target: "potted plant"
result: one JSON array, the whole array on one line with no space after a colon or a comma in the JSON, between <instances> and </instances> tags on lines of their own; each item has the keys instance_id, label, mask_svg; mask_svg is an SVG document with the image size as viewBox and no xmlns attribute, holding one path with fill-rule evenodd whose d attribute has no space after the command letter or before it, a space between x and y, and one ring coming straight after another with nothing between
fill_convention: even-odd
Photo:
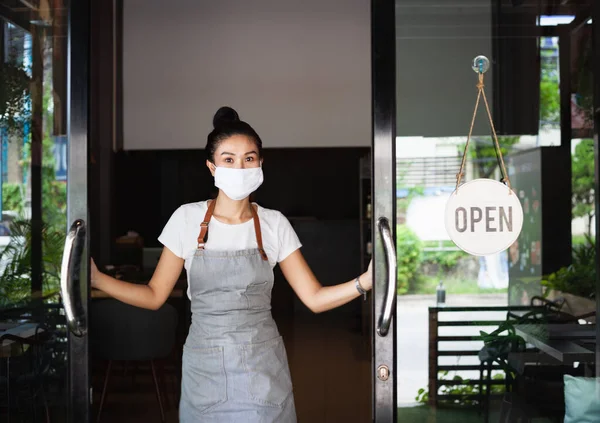
<instances>
[{"instance_id":1,"label":"potted plant","mask_svg":"<svg viewBox=\"0 0 600 423\"><path fill-rule=\"evenodd\" d=\"M10 228L11 233L9 243L0 253L0 307L29 301L31 294L31 266L32 262L31 251L31 222L26 219L17 219L11 223ZM42 280L44 296L55 294L59 293L60 283L60 270L65 234L50 226L44 224L42 228L42 237L43 241L42 248Z\"/></svg>"},{"instance_id":2,"label":"potted plant","mask_svg":"<svg viewBox=\"0 0 600 423\"><path fill-rule=\"evenodd\" d=\"M596 263L595 240L590 236L586 234L586 243L577 246L573 248L573 261L570 266L564 267L542 279L542 284L545 290L545 296L550 299L554 300L560 298L565 298L565 308L561 311L564 311L575 316L585 314L596 310Z\"/></svg>"}]
</instances>

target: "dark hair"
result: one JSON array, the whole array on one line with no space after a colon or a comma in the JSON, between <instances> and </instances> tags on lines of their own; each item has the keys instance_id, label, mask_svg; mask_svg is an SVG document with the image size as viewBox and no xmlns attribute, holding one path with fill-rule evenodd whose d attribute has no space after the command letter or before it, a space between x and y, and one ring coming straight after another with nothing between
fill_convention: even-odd
<instances>
[{"instance_id":1,"label":"dark hair","mask_svg":"<svg viewBox=\"0 0 600 423\"><path fill-rule=\"evenodd\" d=\"M209 160L214 163L214 154L220 143L231 136L238 135L244 135L252 139L257 146L259 158L262 157L262 141L257 133L248 123L241 121L238 114L233 108L225 106L220 108L215 114L213 121L213 125L214 129L208 134L207 143L205 149Z\"/></svg>"}]
</instances>

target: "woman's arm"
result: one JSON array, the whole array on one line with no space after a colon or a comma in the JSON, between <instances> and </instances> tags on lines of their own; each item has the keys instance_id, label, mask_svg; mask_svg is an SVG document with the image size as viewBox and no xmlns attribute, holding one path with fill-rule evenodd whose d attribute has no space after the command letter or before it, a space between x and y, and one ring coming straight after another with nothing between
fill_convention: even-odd
<instances>
[{"instance_id":1,"label":"woman's arm","mask_svg":"<svg viewBox=\"0 0 600 423\"><path fill-rule=\"evenodd\" d=\"M343 305L360 296L360 294L356 288L354 279L348 282L332 286L323 287L315 277L305 260L300 250L296 250L280 263L280 267L285 277L297 295L306 306L313 312L318 313L326 311ZM359 277L360 284L362 288L368 291L372 288L372 276L371 265L369 269Z\"/></svg>"},{"instance_id":2,"label":"woman's arm","mask_svg":"<svg viewBox=\"0 0 600 423\"><path fill-rule=\"evenodd\" d=\"M92 287L99 289L116 299L125 303L138 307L156 310L164 304L182 272L184 260L178 257L166 247L164 246L160 259L151 279L147 285L130 283L116 279L100 272L92 259L91 268L91 283Z\"/></svg>"}]
</instances>

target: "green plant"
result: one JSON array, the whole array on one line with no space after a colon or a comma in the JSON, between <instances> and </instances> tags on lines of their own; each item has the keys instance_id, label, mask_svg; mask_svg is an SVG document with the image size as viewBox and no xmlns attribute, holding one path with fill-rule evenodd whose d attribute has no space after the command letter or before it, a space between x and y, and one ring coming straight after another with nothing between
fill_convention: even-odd
<instances>
[{"instance_id":1,"label":"green plant","mask_svg":"<svg viewBox=\"0 0 600 423\"><path fill-rule=\"evenodd\" d=\"M42 189L42 218L45 224L63 231L66 230L66 183L56 180L55 171L54 142L51 135L52 128L50 123L54 122L54 116L52 111L51 102L52 97L51 86L46 84L43 100L44 120L47 124L44 130L44 135L42 141L42 173L41 177ZM31 165L31 139L28 138L24 148L24 157L22 161L22 166L27 170Z\"/></svg>"},{"instance_id":2,"label":"green plant","mask_svg":"<svg viewBox=\"0 0 600 423\"><path fill-rule=\"evenodd\" d=\"M590 28L586 28L585 32L581 32L581 36L577 36L574 41L579 45L575 48L580 52L576 58L577 63L575 80L571 83L576 94L578 103L584 113L584 119L587 125L593 126L594 98L593 90L594 85L593 48L593 39Z\"/></svg>"},{"instance_id":3,"label":"green plant","mask_svg":"<svg viewBox=\"0 0 600 423\"><path fill-rule=\"evenodd\" d=\"M8 210L15 211L20 214L23 212L24 206L24 191L25 187L21 184L15 183L2 183L2 210Z\"/></svg>"},{"instance_id":4,"label":"green plant","mask_svg":"<svg viewBox=\"0 0 600 423\"><path fill-rule=\"evenodd\" d=\"M509 364L507 359L510 352L520 352L525 350L525 341L521 336L516 334L515 325L517 321L508 319L500 325L497 329L490 333L484 331L480 331L480 335L484 343L484 347L479 353L479 357L482 362L491 362L499 364L502 369L507 373L513 373L513 369ZM519 323L524 319L518 319Z\"/></svg>"},{"instance_id":5,"label":"green plant","mask_svg":"<svg viewBox=\"0 0 600 423\"><path fill-rule=\"evenodd\" d=\"M455 405L469 405L478 400L476 395L480 393L479 385L470 383L470 380L462 377L456 373L450 377L448 371L439 371L438 381L452 381L457 384L447 385L442 384L438 392L439 395L456 395L461 396L452 400L442 401ZM418 403L427 404L429 400L429 390L426 388L420 388L415 398ZM491 385L491 393L495 394L504 392L506 388L502 385ZM502 380L505 376L499 372L493 375L492 379L497 380Z\"/></svg>"},{"instance_id":6,"label":"green plant","mask_svg":"<svg viewBox=\"0 0 600 423\"><path fill-rule=\"evenodd\" d=\"M472 146L467 153L475 166L476 172L475 177L480 178L491 178L498 166L497 154L492 137L477 137L472 140ZM498 136L498 140L501 152L504 157L512 151L513 146L517 144L520 140L520 136ZM459 153L462 157L465 147L465 143L459 146Z\"/></svg>"},{"instance_id":7,"label":"green plant","mask_svg":"<svg viewBox=\"0 0 600 423\"><path fill-rule=\"evenodd\" d=\"M398 268L398 278L397 293L400 295L407 293L414 283L419 266L422 260L422 245L421 241L412 230L405 225L398 225L397 230L397 246Z\"/></svg>"},{"instance_id":8,"label":"green plant","mask_svg":"<svg viewBox=\"0 0 600 423\"><path fill-rule=\"evenodd\" d=\"M502 372L492 375L493 380L503 380L506 374L510 374L514 377L514 369L508 362L508 353L524 351L526 344L524 339L516 333L516 325L528 322L536 322L545 321L547 314L552 311L545 309L535 309L520 316L510 317L503 322L493 332L480 331L480 337L484 344L478 355L480 361L496 363L501 367ZM453 384L440 384L438 395L457 395L456 399L448 400L447 404L458 405L467 405L477 400L476 394L480 393L478 384L472 384L470 379L465 379L456 373L451 378L448 371L439 371L438 376L439 381L452 380ZM415 399L421 403L427 403L429 396L428 388L420 388ZM502 393L505 389L503 385L491 385L491 393Z\"/></svg>"},{"instance_id":9,"label":"green plant","mask_svg":"<svg viewBox=\"0 0 600 423\"><path fill-rule=\"evenodd\" d=\"M407 211L410 204L414 198L424 195L424 187L417 186L415 187L409 187L408 192L406 196L397 198L397 211L398 215L405 215ZM397 187L403 187L404 181L404 175L400 174L397 177Z\"/></svg>"},{"instance_id":10,"label":"green plant","mask_svg":"<svg viewBox=\"0 0 600 423\"><path fill-rule=\"evenodd\" d=\"M480 331L480 336L484 343L484 347L479 353L479 359L483 362L488 362L497 363L506 374L511 373L514 378L514 368L508 363L508 355L512 353L525 351L526 343L524 339L516 333L516 326L520 324L547 322L548 316L554 312L551 308L541 308L529 311L520 316L511 315L492 332L488 333L484 331Z\"/></svg>"},{"instance_id":11,"label":"green plant","mask_svg":"<svg viewBox=\"0 0 600 423\"><path fill-rule=\"evenodd\" d=\"M576 145L572 160L572 203L573 217L585 217L587 221L588 234L591 234L592 226L592 222L595 212L595 200L594 181L595 175L594 144L593 139L583 139Z\"/></svg>"},{"instance_id":12,"label":"green plant","mask_svg":"<svg viewBox=\"0 0 600 423\"><path fill-rule=\"evenodd\" d=\"M405 294L413 287L418 275L418 269L422 260L422 243L415 233L405 225L399 225L397 231L398 266L398 294Z\"/></svg>"},{"instance_id":13,"label":"green plant","mask_svg":"<svg viewBox=\"0 0 600 423\"><path fill-rule=\"evenodd\" d=\"M460 260L464 258L469 257L469 254L462 251L431 251L429 252L425 252L423 256L423 262L438 265L440 273L450 271L457 266Z\"/></svg>"},{"instance_id":14,"label":"green plant","mask_svg":"<svg viewBox=\"0 0 600 423\"><path fill-rule=\"evenodd\" d=\"M574 295L589 298L594 297L596 290L596 263L595 241L590 235L586 235L587 243L576 245L573 249L573 261L570 266L564 267L544 278L541 283L546 289L546 294L551 290L559 291Z\"/></svg>"},{"instance_id":15,"label":"green plant","mask_svg":"<svg viewBox=\"0 0 600 423\"><path fill-rule=\"evenodd\" d=\"M66 228L66 183L56 180L55 171L54 142L50 133L52 128L48 127L44 131L44 136L42 140L42 218L46 225L64 231ZM4 210L12 210L23 214L26 199L24 195L26 191L26 184L16 183L4 183L2 187L2 205ZM50 89L46 87L43 100L43 107L45 115L44 120L48 125L54 121L51 103L52 94ZM31 166L31 141L30 137L25 140L24 156L19 165L26 170Z\"/></svg>"},{"instance_id":16,"label":"green plant","mask_svg":"<svg viewBox=\"0 0 600 423\"><path fill-rule=\"evenodd\" d=\"M476 279L467 278L459 275L445 276L441 278L437 276L430 276L422 274L420 268L415 278L415 282L407 294L432 295L436 294L436 289L442 279L446 291L446 295L480 294L501 293L506 293L508 289L504 288L493 289L491 288L480 288Z\"/></svg>"},{"instance_id":17,"label":"green plant","mask_svg":"<svg viewBox=\"0 0 600 423\"><path fill-rule=\"evenodd\" d=\"M555 126L559 124L560 116L560 99L559 82L557 78L547 72L542 72L540 84L540 119L544 124L546 126Z\"/></svg>"},{"instance_id":18,"label":"green plant","mask_svg":"<svg viewBox=\"0 0 600 423\"><path fill-rule=\"evenodd\" d=\"M30 114L28 106L29 96L29 88L31 79L25 67L15 60L10 60L7 62L0 64L0 127L6 128L10 134L19 133L23 130L23 125L30 119Z\"/></svg>"},{"instance_id":19,"label":"green plant","mask_svg":"<svg viewBox=\"0 0 600 423\"><path fill-rule=\"evenodd\" d=\"M31 221L23 219L19 219L12 222L10 226L11 232L11 238L9 244L0 254L0 261L6 265L0 277L0 305L14 304L28 299L31 295ZM42 272L43 296L58 292L60 284L60 269L65 236L63 231L59 231L45 224L42 227Z\"/></svg>"}]
</instances>

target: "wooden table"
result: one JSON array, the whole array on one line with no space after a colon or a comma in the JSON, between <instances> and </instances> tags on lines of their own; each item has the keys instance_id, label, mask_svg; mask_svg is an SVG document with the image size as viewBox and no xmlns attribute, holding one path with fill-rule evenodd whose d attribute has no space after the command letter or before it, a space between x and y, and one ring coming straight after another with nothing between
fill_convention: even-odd
<instances>
[{"instance_id":1,"label":"wooden table","mask_svg":"<svg viewBox=\"0 0 600 423\"><path fill-rule=\"evenodd\" d=\"M595 361L595 353L596 331L595 324L582 325L576 324L524 324L515 326L516 333L524 338L526 342L534 346L544 353L559 361L561 364L571 365L576 362L587 363L591 363ZM589 346L582 345L585 341L589 341Z\"/></svg>"}]
</instances>

